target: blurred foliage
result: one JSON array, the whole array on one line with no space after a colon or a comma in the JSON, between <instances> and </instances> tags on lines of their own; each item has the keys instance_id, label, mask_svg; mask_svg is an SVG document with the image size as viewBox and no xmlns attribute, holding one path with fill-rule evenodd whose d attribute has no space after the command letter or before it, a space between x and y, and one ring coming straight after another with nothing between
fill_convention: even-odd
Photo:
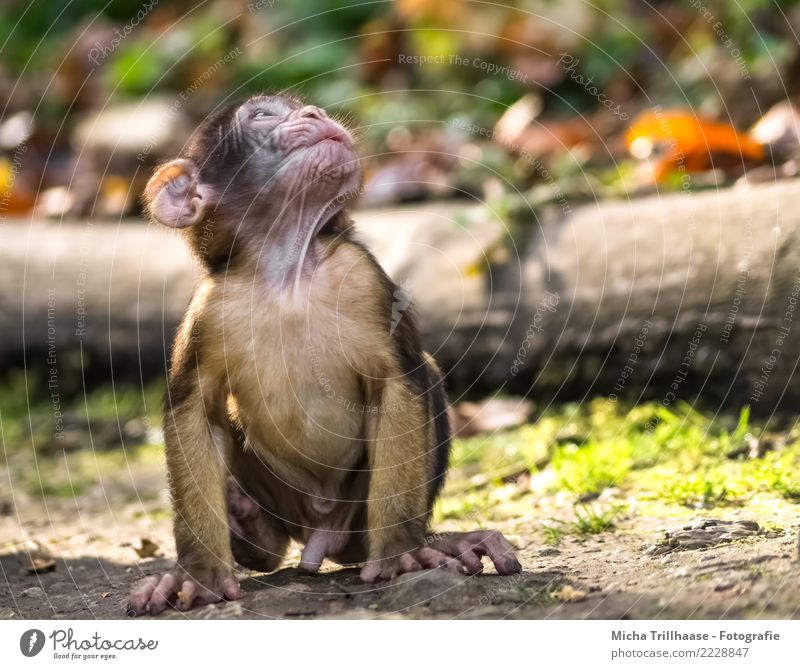
<instances>
[{"instance_id":1,"label":"blurred foliage","mask_svg":"<svg viewBox=\"0 0 800 669\"><path fill-rule=\"evenodd\" d=\"M551 203L555 177L566 201L623 195L653 186L651 177L635 174L636 161L627 152L622 138L631 118L654 106L685 109L743 130L780 99L800 93L800 53L796 36L800 13L797 0L767 0L639 3L633 0L567 0L509 1L501 5L463 0L387 0L350 4L324 0L88 0L68 3L11 0L0 6L0 87L7 100L5 113L34 110L44 154L50 158L43 181L56 186L70 183L69 174L58 166L69 159L50 149L49 142L60 143L65 154L74 117L141 97L159 96L195 122L220 104L256 92L281 90L297 93L326 108L356 128L365 158L367 182L387 163L396 160L382 183L407 183L411 174L423 185L412 192L391 192L389 202L458 195L494 199L499 193L530 197L535 206ZM517 118L509 139L494 142L499 119L527 96L537 102L528 119ZM664 163L659 181L668 190L682 187ZM17 187L40 183L40 173L19 180ZM116 168L121 178L131 178L130 170ZM424 184L443 183L438 190Z\"/></svg>"},{"instance_id":2,"label":"blurred foliage","mask_svg":"<svg viewBox=\"0 0 800 669\"><path fill-rule=\"evenodd\" d=\"M166 92L179 93L198 74L238 45L242 51L218 77L225 89L214 91L216 99L231 91L241 95L265 89L297 89L321 104L339 106L367 123L440 122L465 114L474 122L491 125L506 106L532 90L542 96L545 114L570 115L597 107L596 96L558 65L559 53L570 53L580 74L623 102L637 91L666 104L713 105L717 92L709 64L728 53L713 29L718 21L751 70L774 75L779 62L795 56L797 44L789 42L790 27L777 13L778 8L791 16L797 2L764 0L730 3L719 0L704 1L716 21L708 21L692 3L656 3L652 9L631 0L507 2L502 7L457 0L445 4L428 0L406 0L345 4L327 0L208 0L204 2L141 0L88 0L66 3L12 0L0 7L0 57L7 76L45 84L68 57L87 59L78 42L85 37L89 46L113 47L115 28L122 37L100 62L104 81L101 99ZM409 63L403 56L420 57L440 62ZM508 68L510 72L483 69L480 62Z\"/></svg>"}]
</instances>

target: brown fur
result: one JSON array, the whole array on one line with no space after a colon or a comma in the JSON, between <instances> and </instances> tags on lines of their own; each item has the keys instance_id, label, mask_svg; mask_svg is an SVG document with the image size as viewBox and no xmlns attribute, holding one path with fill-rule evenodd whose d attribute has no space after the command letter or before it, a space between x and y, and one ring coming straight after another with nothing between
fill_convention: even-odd
<instances>
[{"instance_id":1,"label":"brown fur","mask_svg":"<svg viewBox=\"0 0 800 669\"><path fill-rule=\"evenodd\" d=\"M190 462L169 460L176 510L176 535L186 523L213 510L214 518L201 521L218 531L224 519L223 502L204 485L199 486L206 495L199 510L193 492L199 481L192 471L203 468L202 481L218 489L226 475L232 474L273 520L271 555L282 555L288 536L304 542L314 529L355 532L342 543L345 561L391 558L423 544L432 499L428 491L437 474L433 404L424 387L411 388L389 324L392 294L381 271L365 249L341 234L321 240L321 258L310 281L302 283L299 292L253 280L257 266L206 276L193 299L177 341L169 388L168 416L175 428L167 433L167 453L186 450L181 444L190 442L203 466L193 468ZM365 517L361 507L370 498L366 527L355 526L352 519ZM329 512L319 513L314 504L335 504ZM272 569L277 561L270 558L258 566ZM214 436L215 429L226 437L224 447ZM420 364L435 369L429 356ZM217 545L216 552L229 560Z\"/></svg>"}]
</instances>

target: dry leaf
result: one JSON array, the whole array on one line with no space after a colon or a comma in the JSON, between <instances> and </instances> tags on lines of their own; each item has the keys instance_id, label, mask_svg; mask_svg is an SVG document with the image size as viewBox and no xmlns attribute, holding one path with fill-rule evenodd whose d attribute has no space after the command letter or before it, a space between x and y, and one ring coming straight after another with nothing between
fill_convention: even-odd
<instances>
[{"instance_id":1,"label":"dry leaf","mask_svg":"<svg viewBox=\"0 0 800 669\"><path fill-rule=\"evenodd\" d=\"M662 180L677 172L698 172L716 168L727 168L739 166L747 162L762 162L765 156L764 147L748 136L737 131L732 125L701 117L689 110L665 110L644 112L631 124L626 135L626 143L630 152L635 158L655 161L653 173L655 180Z\"/></svg>"},{"instance_id":2,"label":"dry leaf","mask_svg":"<svg viewBox=\"0 0 800 669\"><path fill-rule=\"evenodd\" d=\"M56 562L51 553L47 550L37 541L27 541L23 552L18 553L18 559L22 567L30 575L47 573L56 569Z\"/></svg>"},{"instance_id":3,"label":"dry leaf","mask_svg":"<svg viewBox=\"0 0 800 669\"><path fill-rule=\"evenodd\" d=\"M41 574L54 571L56 567L56 562L53 558L41 557L27 559L23 565L23 566L27 573L32 574Z\"/></svg>"},{"instance_id":4,"label":"dry leaf","mask_svg":"<svg viewBox=\"0 0 800 669\"><path fill-rule=\"evenodd\" d=\"M134 549L140 558L146 558L157 557L160 553L160 548L157 543L147 538L142 538L140 547L134 547Z\"/></svg>"},{"instance_id":5,"label":"dry leaf","mask_svg":"<svg viewBox=\"0 0 800 669\"><path fill-rule=\"evenodd\" d=\"M570 603L583 601L587 597L587 593L584 591L576 589L569 585L565 585L560 591L553 593L554 598L566 603Z\"/></svg>"}]
</instances>

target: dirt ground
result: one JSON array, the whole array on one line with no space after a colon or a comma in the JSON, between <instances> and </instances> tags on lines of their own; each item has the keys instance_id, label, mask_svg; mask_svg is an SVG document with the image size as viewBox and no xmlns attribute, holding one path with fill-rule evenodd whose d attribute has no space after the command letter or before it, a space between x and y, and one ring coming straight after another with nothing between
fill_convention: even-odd
<instances>
[{"instance_id":1,"label":"dirt ground","mask_svg":"<svg viewBox=\"0 0 800 669\"><path fill-rule=\"evenodd\" d=\"M732 526L703 522L703 514L683 518L631 515L617 522L614 530L587 537L566 536L556 546L543 542L539 518L555 516L554 509L532 508L522 520L495 524L518 546L524 573L500 578L488 566L483 576L463 577L442 570L411 574L374 587L360 583L357 570L326 565L320 575L301 574L295 567L300 554L294 546L282 569L269 575L242 573L245 599L181 613L170 610L164 618L302 618L577 619L798 618L800 571L796 551L796 506L776 503L770 512L734 509L718 516L728 521L746 521ZM65 502L38 506L30 502L21 517L6 508L0 522L0 619L105 619L125 617L125 596L138 578L168 568L173 554L168 513L162 499L146 509L140 501L122 507L100 498L83 509ZM36 543L55 559L55 569L46 573L27 573L25 540L31 548ZM786 527L785 531L766 531L767 527Z\"/></svg>"}]
</instances>

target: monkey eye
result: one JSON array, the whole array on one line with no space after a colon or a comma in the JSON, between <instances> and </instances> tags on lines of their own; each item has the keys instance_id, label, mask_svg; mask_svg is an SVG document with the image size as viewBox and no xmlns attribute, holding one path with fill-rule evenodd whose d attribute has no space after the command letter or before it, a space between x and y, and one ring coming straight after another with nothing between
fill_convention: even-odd
<instances>
[{"instance_id":1,"label":"monkey eye","mask_svg":"<svg viewBox=\"0 0 800 669\"><path fill-rule=\"evenodd\" d=\"M258 109L252 113L251 118L263 118L275 116L276 114L268 110L264 109Z\"/></svg>"}]
</instances>

